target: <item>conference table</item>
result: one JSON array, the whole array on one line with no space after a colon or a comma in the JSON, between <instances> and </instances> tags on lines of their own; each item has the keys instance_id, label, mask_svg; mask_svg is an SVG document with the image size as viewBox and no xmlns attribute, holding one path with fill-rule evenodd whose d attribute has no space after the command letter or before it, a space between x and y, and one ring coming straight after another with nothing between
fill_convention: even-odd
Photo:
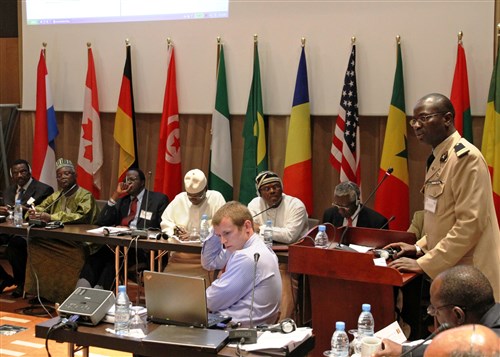
<instances>
[{"instance_id":1,"label":"conference table","mask_svg":"<svg viewBox=\"0 0 500 357\"><path fill-rule=\"evenodd\" d=\"M51 332L49 339L55 341L68 343L68 356L75 356L75 352L82 350L84 357L89 357L88 347L91 346L127 352L143 356L225 356L238 356L236 349L226 345L221 350L216 353L201 350L194 346L186 345L182 346L164 343L155 342L129 337L117 336L105 329L112 328L111 324L101 323L96 326L91 326L79 325L77 331L63 329L59 329ZM281 350L273 351L272 355L281 356L305 356L314 348L315 340L314 334L298 346L293 351ZM35 331L36 337L45 339L50 328L59 321L58 317L36 324ZM149 333L156 329L159 325L149 322L148 327ZM262 354L243 352L244 356L262 356Z\"/></svg>"},{"instance_id":2,"label":"conference table","mask_svg":"<svg viewBox=\"0 0 500 357\"><path fill-rule=\"evenodd\" d=\"M102 233L91 233L88 231L99 227L95 225L79 224L66 224L64 227L56 229L48 229L40 227L34 227L30 228L29 235L39 237L66 241L81 242L85 242L113 246L115 251L115 265L117 277L116 282L116 292L117 292L120 279L118 279L119 274L123 274L123 281L127 282L127 269L120 270L120 266L126 266L127 252L129 247L144 249L150 251L150 265L152 270L163 271L161 256L167 252L172 251L188 253L201 253L202 246L201 242L197 241L182 242L175 238L170 237L166 238L150 238L142 237L138 238L131 235L105 235ZM25 236L27 235L27 223L21 227L16 227L9 223L0 223L0 233ZM280 263L288 263L288 245L275 245L272 246L277 255ZM151 230L147 233L155 234L160 232ZM125 262L121 265L120 258L122 256Z\"/></svg>"}]
</instances>

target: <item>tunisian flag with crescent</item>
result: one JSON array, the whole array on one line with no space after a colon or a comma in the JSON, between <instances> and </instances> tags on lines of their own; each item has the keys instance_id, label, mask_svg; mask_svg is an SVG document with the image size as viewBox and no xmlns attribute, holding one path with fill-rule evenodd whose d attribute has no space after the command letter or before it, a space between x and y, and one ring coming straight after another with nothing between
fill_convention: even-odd
<instances>
[{"instance_id":1,"label":"tunisian flag with crescent","mask_svg":"<svg viewBox=\"0 0 500 357\"><path fill-rule=\"evenodd\" d=\"M178 111L178 103L176 85L176 75L174 49L173 45L169 43L167 57L167 74L162 116L156 168L154 184L154 190L166 194L171 201L182 190L181 163L181 154L180 131Z\"/></svg>"}]
</instances>

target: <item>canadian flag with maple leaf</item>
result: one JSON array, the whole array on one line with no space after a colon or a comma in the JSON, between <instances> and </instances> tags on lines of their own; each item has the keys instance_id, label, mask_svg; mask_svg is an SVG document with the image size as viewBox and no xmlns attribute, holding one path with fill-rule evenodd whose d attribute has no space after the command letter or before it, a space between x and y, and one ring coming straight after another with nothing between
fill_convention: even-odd
<instances>
[{"instance_id":1,"label":"canadian flag with maple leaf","mask_svg":"<svg viewBox=\"0 0 500 357\"><path fill-rule=\"evenodd\" d=\"M101 178L101 169L103 162L101 131L97 84L92 50L89 46L88 51L88 67L86 79L80 141L77 170L78 178L78 184L92 193L95 198L99 199L102 185Z\"/></svg>"}]
</instances>

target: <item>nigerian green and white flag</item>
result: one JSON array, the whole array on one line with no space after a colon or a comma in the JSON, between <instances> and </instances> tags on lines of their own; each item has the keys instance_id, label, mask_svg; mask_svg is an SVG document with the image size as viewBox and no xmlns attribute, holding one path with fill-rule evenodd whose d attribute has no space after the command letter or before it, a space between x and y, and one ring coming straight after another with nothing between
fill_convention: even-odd
<instances>
[{"instance_id":1,"label":"nigerian green and white flag","mask_svg":"<svg viewBox=\"0 0 500 357\"><path fill-rule=\"evenodd\" d=\"M219 191L224 197L227 202L233 199L233 179L232 166L231 143L228 97L224 53L222 44L218 44L218 51L217 82L215 105L212 117L210 167L209 178L209 189Z\"/></svg>"}]
</instances>

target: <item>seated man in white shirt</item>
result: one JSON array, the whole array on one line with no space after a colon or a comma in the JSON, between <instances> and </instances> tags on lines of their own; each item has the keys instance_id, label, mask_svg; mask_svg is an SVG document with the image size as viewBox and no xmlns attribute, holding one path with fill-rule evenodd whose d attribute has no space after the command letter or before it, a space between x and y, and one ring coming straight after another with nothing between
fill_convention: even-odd
<instances>
[{"instance_id":1,"label":"seated man in white shirt","mask_svg":"<svg viewBox=\"0 0 500 357\"><path fill-rule=\"evenodd\" d=\"M291 244L295 242L306 234L308 230L308 218L305 206L301 200L283 193L282 181L276 173L269 171L263 171L257 175L255 180L258 197L254 198L247 206L254 217L254 228L262 234L267 220L271 220L273 227L273 241L283 244ZM281 305L280 320L287 318L292 318L296 319L295 310L297 303L298 280L297 275L288 273L288 264L284 263L279 264L283 287Z\"/></svg>"},{"instance_id":2,"label":"seated man in white shirt","mask_svg":"<svg viewBox=\"0 0 500 357\"><path fill-rule=\"evenodd\" d=\"M186 173L184 180L185 192L178 194L166 208L161 217L161 227L162 231L170 236L175 236L182 240L188 240L191 232L195 229L199 232L201 218L203 214L207 214L209 225L214 214L221 206L225 204L225 200L220 192L207 189L207 180L205 175L200 169L192 169ZM202 268L200 261L200 254L193 253L171 252L168 264L165 271L184 275L199 276L206 278L208 284L213 279L208 272Z\"/></svg>"},{"instance_id":3,"label":"seated man in white shirt","mask_svg":"<svg viewBox=\"0 0 500 357\"><path fill-rule=\"evenodd\" d=\"M215 234L210 236L203 245L201 262L204 268L209 270L218 269L223 269L223 273L206 289L208 309L214 312L231 316L234 322L238 322L245 327L267 323L275 323L278 318L282 287L277 258L273 251L268 249L261 238L254 232L252 215L244 205L238 202L232 201L226 204L216 212L212 220Z\"/></svg>"}]
</instances>

